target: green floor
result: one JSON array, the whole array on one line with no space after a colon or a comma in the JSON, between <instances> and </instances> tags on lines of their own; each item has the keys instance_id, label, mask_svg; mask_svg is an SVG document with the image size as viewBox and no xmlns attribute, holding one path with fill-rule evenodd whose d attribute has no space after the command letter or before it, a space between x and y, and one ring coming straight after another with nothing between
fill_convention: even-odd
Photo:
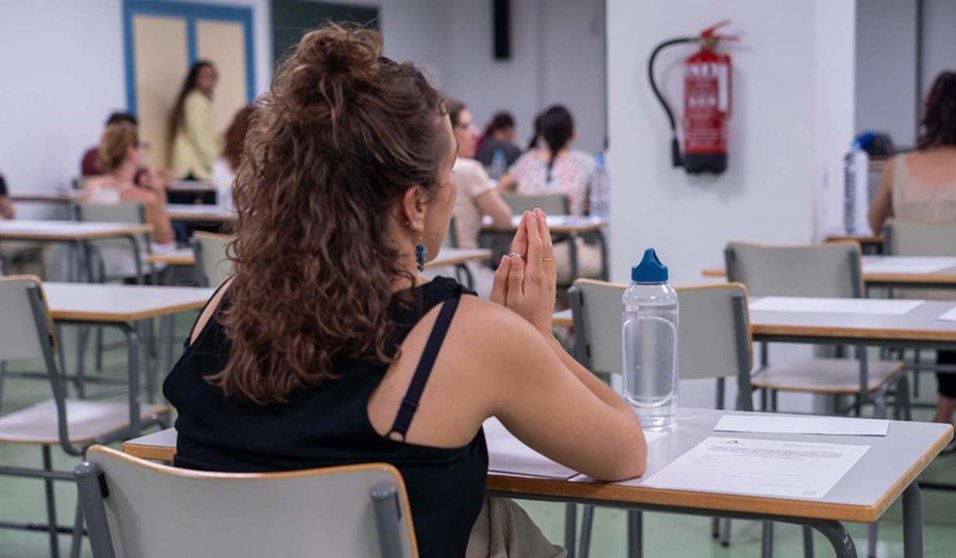
<instances>
[{"instance_id":1,"label":"green floor","mask_svg":"<svg viewBox=\"0 0 956 558\"><path fill-rule=\"evenodd\" d=\"M704 557L759 556L761 528L757 522L733 521L731 546L726 549L710 538L710 519L667 514L647 513L644 520L644 540L645 556ZM923 491L925 556L930 557L950 557L956 555L956 493ZM43 484L37 480L0 477L0 521L45 521ZM597 558L625 556L625 512L614 509L598 509L596 513L591 555ZM28 558L50 556L46 533L0 530L0 558ZM46 397L48 393L47 384L36 380L7 378L3 392L2 411L7 412ZM523 506L551 540L559 544L563 542L564 508L562 504L521 501ZM880 524L878 557L902 557L901 511L899 503L891 508ZM774 555L781 558L802 556L802 534L800 528L788 525L776 525ZM40 465L40 450L34 446L0 445L0 463L32 467ZM74 486L60 482L57 491L58 514L62 524L71 524L76 500ZM923 477L956 483L956 454L939 458ZM125 351L117 350L107 354L105 376L120 378L124 373ZM856 542L860 555L865 557L866 525L850 524L849 528ZM935 385L931 375L923 375L921 401L931 401ZM59 468L71 469L77 462L57 450L55 461ZM821 537L816 536L816 556L832 556L832 552ZM61 555L67 556L69 537L61 536ZM26 364L9 366L11 371L37 368ZM926 420L929 410L918 410L915 417ZM188 325L184 316L178 328L185 334ZM84 556L91 556L88 546L84 545Z\"/></svg>"}]
</instances>

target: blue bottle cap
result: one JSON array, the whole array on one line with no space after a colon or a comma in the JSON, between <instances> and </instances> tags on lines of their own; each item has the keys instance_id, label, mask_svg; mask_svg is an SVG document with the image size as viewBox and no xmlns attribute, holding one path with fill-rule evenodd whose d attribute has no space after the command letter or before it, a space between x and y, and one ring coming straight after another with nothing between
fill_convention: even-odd
<instances>
[{"instance_id":1,"label":"blue bottle cap","mask_svg":"<svg viewBox=\"0 0 956 558\"><path fill-rule=\"evenodd\" d=\"M645 250L641 263L631 269L631 279L633 282L649 284L664 283L668 281L669 275L667 266L663 265L653 248L649 248Z\"/></svg>"}]
</instances>

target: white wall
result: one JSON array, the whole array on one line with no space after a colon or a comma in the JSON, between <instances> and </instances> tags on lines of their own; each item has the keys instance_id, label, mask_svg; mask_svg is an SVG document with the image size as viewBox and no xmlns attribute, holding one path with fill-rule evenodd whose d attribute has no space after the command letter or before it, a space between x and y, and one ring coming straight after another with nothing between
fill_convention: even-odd
<instances>
[{"instance_id":1,"label":"white wall","mask_svg":"<svg viewBox=\"0 0 956 558\"><path fill-rule=\"evenodd\" d=\"M924 54L922 82L924 92L928 92L933 80L943 70L956 71L956 25L956 3L951 0L924 0L924 9L923 50Z\"/></svg>"},{"instance_id":2,"label":"white wall","mask_svg":"<svg viewBox=\"0 0 956 558\"><path fill-rule=\"evenodd\" d=\"M722 264L722 249L729 240L791 243L808 242L814 238L814 199L819 197L824 175L838 167L845 145L853 130L853 0L829 0L730 0L716 4L707 0L671 0L666 10L647 10L644 5L626 0L607 0L608 112L612 185L611 222L611 267L613 280L627 280L629 267L638 261L644 248L653 246L670 269L672 282L683 285L701 282L700 269ZM733 19L731 30L742 33L741 42L728 48L734 63L733 113L729 123L729 169L721 177L692 177L670 166L668 125L664 114L653 97L645 77L647 57L656 44L671 37L691 35L721 19ZM682 96L680 62L696 49L686 45L665 51L659 58L658 72L663 78L665 94L679 107ZM710 392L682 388L684 404L712 405Z\"/></svg>"}]
</instances>

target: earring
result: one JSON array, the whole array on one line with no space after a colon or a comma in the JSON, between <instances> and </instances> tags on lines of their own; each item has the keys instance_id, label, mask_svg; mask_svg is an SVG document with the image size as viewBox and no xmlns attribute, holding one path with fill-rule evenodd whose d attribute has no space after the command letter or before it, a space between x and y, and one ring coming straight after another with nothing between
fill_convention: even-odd
<instances>
[{"instance_id":1,"label":"earring","mask_svg":"<svg viewBox=\"0 0 956 558\"><path fill-rule=\"evenodd\" d=\"M415 247L415 253L418 270L420 272L425 271L425 264L427 256L428 251L426 246L422 242L421 236L419 240Z\"/></svg>"}]
</instances>

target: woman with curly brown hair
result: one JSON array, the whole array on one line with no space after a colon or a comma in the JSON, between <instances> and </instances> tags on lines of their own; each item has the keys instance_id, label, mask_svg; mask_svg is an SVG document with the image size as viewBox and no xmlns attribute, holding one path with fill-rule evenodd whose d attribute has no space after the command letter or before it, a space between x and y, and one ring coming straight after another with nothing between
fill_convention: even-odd
<instances>
[{"instance_id":1,"label":"woman with curly brown hair","mask_svg":"<svg viewBox=\"0 0 956 558\"><path fill-rule=\"evenodd\" d=\"M164 383L165 394L178 411L177 466L220 471L273 471L384 461L398 467L408 490L419 551L423 557L463 556L481 509L501 509L501 501L487 507L484 489L488 460L482 422L494 416L532 448L588 475L609 480L640 476L646 465L646 444L630 406L563 351L549 330L555 295L554 258L546 222L541 212L525 214L510 255L498 269L491 301L480 300L451 279L427 280L418 273L445 236L456 197L451 174L457 148L443 98L414 65L383 58L377 32L331 26L308 33L278 70L271 91L259 102L236 181L237 237L231 249L236 272L212 298L195 325L187 349ZM487 555L495 540L506 540L512 556L552 556L561 554L530 527L497 539L492 531L476 528L470 552ZM511 506L504 524L528 526Z\"/></svg>"},{"instance_id":2,"label":"woman with curly brown hair","mask_svg":"<svg viewBox=\"0 0 956 558\"><path fill-rule=\"evenodd\" d=\"M887 162L882 175L880 185L869 212L870 226L879 235L886 220L893 217L903 221L956 225L956 72L942 72L936 79L925 101L921 133L918 143L918 151L897 156ZM934 422L950 423L956 410L956 373L938 373L938 401ZM938 364L956 365L956 351L938 351ZM919 297L926 298L925 291Z\"/></svg>"}]
</instances>

